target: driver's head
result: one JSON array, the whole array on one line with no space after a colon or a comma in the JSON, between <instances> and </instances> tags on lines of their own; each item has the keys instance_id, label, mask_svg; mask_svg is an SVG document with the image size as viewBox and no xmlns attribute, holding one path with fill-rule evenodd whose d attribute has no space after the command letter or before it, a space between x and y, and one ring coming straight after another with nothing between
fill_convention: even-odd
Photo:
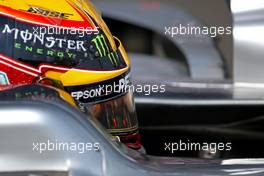
<instances>
[{"instance_id":1,"label":"driver's head","mask_svg":"<svg viewBox=\"0 0 264 176\"><path fill-rule=\"evenodd\" d=\"M48 84L65 89L78 102L81 109L96 118L114 135L121 136L134 135L138 129L132 93L127 91L127 88L130 84L130 61L120 41L112 36L106 25L100 15L88 0L47 0L43 1L35 0L21 0L17 1L9 0L1 0L0 5L0 85L11 84L24 84L39 83Z\"/></svg>"}]
</instances>

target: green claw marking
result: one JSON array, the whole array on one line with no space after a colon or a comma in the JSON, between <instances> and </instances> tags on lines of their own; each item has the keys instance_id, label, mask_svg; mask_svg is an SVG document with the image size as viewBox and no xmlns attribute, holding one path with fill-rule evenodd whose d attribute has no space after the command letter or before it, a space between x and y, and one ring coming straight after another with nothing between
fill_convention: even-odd
<instances>
[{"instance_id":1,"label":"green claw marking","mask_svg":"<svg viewBox=\"0 0 264 176\"><path fill-rule=\"evenodd\" d=\"M103 43L100 39L99 42L102 47L102 48L104 55L102 56L106 56L106 51L104 47ZM101 38L100 36L99 38Z\"/></svg>"},{"instance_id":2,"label":"green claw marking","mask_svg":"<svg viewBox=\"0 0 264 176\"><path fill-rule=\"evenodd\" d=\"M116 58L119 62L119 57L116 51L115 53Z\"/></svg>"},{"instance_id":3,"label":"green claw marking","mask_svg":"<svg viewBox=\"0 0 264 176\"><path fill-rule=\"evenodd\" d=\"M114 53L111 53L111 55L114 60L116 67L118 65L115 57Z\"/></svg>"},{"instance_id":4,"label":"green claw marking","mask_svg":"<svg viewBox=\"0 0 264 176\"><path fill-rule=\"evenodd\" d=\"M105 38L103 34L99 35L91 41L95 44L95 45L100 54L101 57L103 57L107 55L107 52L110 53L110 50L106 42Z\"/></svg>"},{"instance_id":5,"label":"green claw marking","mask_svg":"<svg viewBox=\"0 0 264 176\"><path fill-rule=\"evenodd\" d=\"M115 53L110 53L110 50L108 46L105 38L103 34L102 34L100 35L99 35L92 40L92 41L95 45L100 55L100 57L104 57L108 55L109 60L110 58L111 63L116 65L116 66L118 65L117 61L118 57L117 53L113 52Z\"/></svg>"},{"instance_id":6,"label":"green claw marking","mask_svg":"<svg viewBox=\"0 0 264 176\"><path fill-rule=\"evenodd\" d=\"M105 39L103 35L101 35L101 40L102 38L103 42L107 49L108 53L110 53L110 51Z\"/></svg>"},{"instance_id":7,"label":"green claw marking","mask_svg":"<svg viewBox=\"0 0 264 176\"><path fill-rule=\"evenodd\" d=\"M111 54L108 54L108 56L112 64L114 64L112 58L111 59Z\"/></svg>"},{"instance_id":8,"label":"green claw marking","mask_svg":"<svg viewBox=\"0 0 264 176\"><path fill-rule=\"evenodd\" d=\"M99 46L97 38L98 40L98 38L97 36L96 38L91 41L94 42L98 51L99 51L100 55L100 57L103 57L101 50Z\"/></svg>"}]
</instances>

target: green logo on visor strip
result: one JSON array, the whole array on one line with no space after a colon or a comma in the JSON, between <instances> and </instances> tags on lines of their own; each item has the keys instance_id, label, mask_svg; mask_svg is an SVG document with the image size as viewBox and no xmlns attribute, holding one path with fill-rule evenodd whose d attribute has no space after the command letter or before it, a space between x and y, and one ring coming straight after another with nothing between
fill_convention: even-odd
<instances>
[{"instance_id":1,"label":"green logo on visor strip","mask_svg":"<svg viewBox=\"0 0 264 176\"><path fill-rule=\"evenodd\" d=\"M92 41L95 45L100 55L100 57L103 57L108 56L108 57L110 60L112 64L118 65L117 61L118 55L116 52L113 52L111 53L109 48L106 42L105 38L103 34L99 35L92 40Z\"/></svg>"}]
</instances>

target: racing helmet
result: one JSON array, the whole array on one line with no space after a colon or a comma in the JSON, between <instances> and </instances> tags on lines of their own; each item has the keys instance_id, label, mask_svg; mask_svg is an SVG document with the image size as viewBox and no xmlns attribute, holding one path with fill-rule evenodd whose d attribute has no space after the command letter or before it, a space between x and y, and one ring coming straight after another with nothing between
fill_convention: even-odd
<instances>
[{"instance_id":1,"label":"racing helmet","mask_svg":"<svg viewBox=\"0 0 264 176\"><path fill-rule=\"evenodd\" d=\"M83 112L91 114L92 117L100 121L109 131L113 136L117 136L131 147L136 148L140 148L139 138L137 133L138 125L133 97L133 93L129 91L130 82L130 70L131 64L126 52L123 47L122 43L115 37L113 37L108 28L102 19L100 14L94 7L89 0L47 0L43 1L33 0L0 0L0 7L0 85L19 84L27 84L38 83L52 85L67 91L76 101ZM134 140L132 143L130 138Z\"/></svg>"}]
</instances>

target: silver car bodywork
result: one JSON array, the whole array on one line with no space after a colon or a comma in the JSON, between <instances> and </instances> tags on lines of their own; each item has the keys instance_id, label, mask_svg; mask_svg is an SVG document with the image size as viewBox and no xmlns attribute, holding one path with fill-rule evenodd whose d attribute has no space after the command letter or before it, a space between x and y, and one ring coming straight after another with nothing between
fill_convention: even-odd
<instances>
[{"instance_id":1,"label":"silver car bodywork","mask_svg":"<svg viewBox=\"0 0 264 176\"><path fill-rule=\"evenodd\" d=\"M263 48L264 44L264 32L264 4L262 0L258 0L244 1L241 4L241 0L231 0L231 8L233 13L234 21L234 79L236 84L241 85L248 85L252 87L260 86L264 81L263 75L263 71L264 59L263 60L264 52ZM252 84L246 84L250 82Z\"/></svg>"},{"instance_id":2,"label":"silver car bodywork","mask_svg":"<svg viewBox=\"0 0 264 176\"><path fill-rule=\"evenodd\" d=\"M39 100L34 101L29 100L27 101L10 101L0 102L0 175L34 175L34 173L38 175L86 175L129 176L137 176L148 175L152 176L159 175L199 176L210 175L216 176L229 175L241 175L248 173L255 176L264 174L264 160L198 160L175 158L163 158L147 156L131 150L120 144L116 144L112 143L104 132L100 130L99 126L87 118L76 109L62 102ZM46 151L42 153L32 147L34 143L46 142L47 140L66 143L100 143L100 150L96 151L88 151L82 154L75 151Z\"/></svg>"}]
</instances>

